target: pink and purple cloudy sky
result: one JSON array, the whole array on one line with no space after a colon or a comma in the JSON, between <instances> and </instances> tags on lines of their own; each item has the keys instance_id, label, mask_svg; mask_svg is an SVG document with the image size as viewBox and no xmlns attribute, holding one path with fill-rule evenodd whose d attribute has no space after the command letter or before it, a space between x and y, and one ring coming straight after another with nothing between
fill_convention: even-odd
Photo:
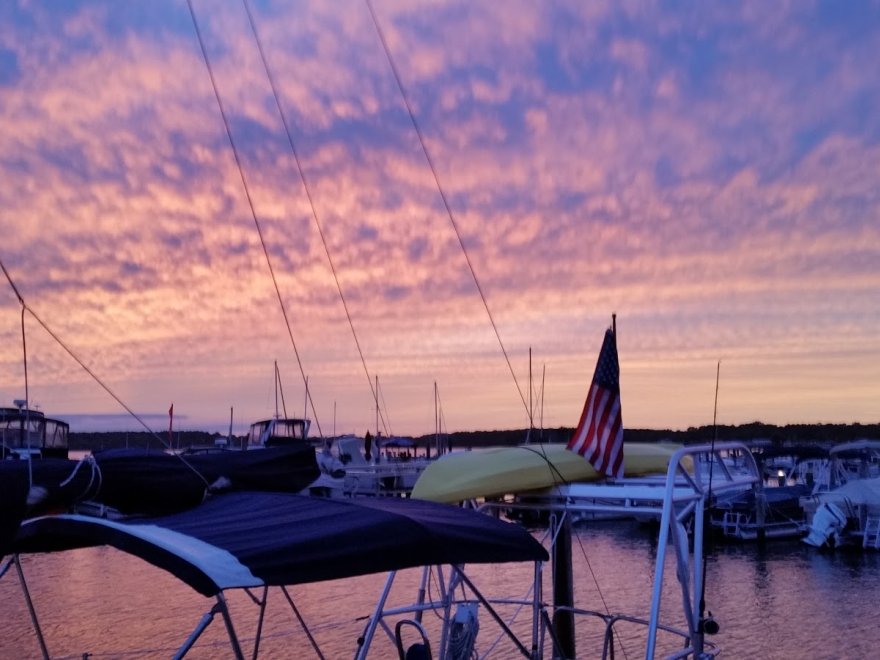
<instances>
[{"instance_id":1,"label":"pink and purple cloudy sky","mask_svg":"<svg viewBox=\"0 0 880 660\"><path fill-rule=\"evenodd\" d=\"M376 424L370 382L378 376L388 430L399 435L433 432L436 381L447 431L526 427L530 353L543 426L576 425L610 314L617 312L624 425L642 428L684 428L712 421L716 365L721 359L719 423L878 422L880 411L880 7L877 2L466 2L374 0L373 5L523 394L517 390L428 167L365 2L253 2L252 10L370 375L366 376L241 1L193 1L323 433L363 432ZM290 414L301 414L305 389L185 0L65 2L18 0L0 6L0 257L30 307L132 408L163 429L171 402L180 428L224 430L232 407L237 431L274 411L273 362L278 361ZM50 414L71 417L73 429L138 426L109 416L124 412L28 315L26 325L31 402ZM0 405L24 396L20 307L10 287L0 286Z\"/></svg>"}]
</instances>

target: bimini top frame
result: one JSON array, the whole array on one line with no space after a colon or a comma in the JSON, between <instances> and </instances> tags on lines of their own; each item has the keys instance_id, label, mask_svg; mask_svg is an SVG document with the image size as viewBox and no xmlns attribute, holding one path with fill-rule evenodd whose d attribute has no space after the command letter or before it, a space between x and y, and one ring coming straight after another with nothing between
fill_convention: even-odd
<instances>
[{"instance_id":1,"label":"bimini top frame","mask_svg":"<svg viewBox=\"0 0 880 660\"><path fill-rule=\"evenodd\" d=\"M14 558L44 657L49 656L18 559L20 553L56 551L107 544L136 556L171 573L203 595L216 597L216 604L204 617L177 655L184 655L217 613L222 614L236 657L243 657L223 595L228 589L263 590L263 597L250 596L260 607L260 627L269 586L279 586L296 612L285 586L423 566L452 565L456 583L469 584L461 568L466 563L545 562L548 552L522 527L449 505L397 498L326 499L272 492L237 492L211 497L206 503L173 515L117 521L73 514L40 517L24 521L13 543ZM455 603L450 588L441 605L448 611ZM414 611L428 608L424 599ZM485 602L482 596L474 595L475 602Z\"/></svg>"}]
</instances>

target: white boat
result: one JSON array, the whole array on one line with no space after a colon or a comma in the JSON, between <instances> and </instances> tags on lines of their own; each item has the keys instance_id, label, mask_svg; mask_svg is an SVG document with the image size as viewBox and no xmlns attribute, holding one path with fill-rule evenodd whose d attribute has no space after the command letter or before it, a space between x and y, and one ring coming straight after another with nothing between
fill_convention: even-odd
<instances>
[{"instance_id":1,"label":"white boat","mask_svg":"<svg viewBox=\"0 0 880 660\"><path fill-rule=\"evenodd\" d=\"M809 545L820 548L859 547L866 549L880 550L880 476L880 441L861 440L835 445L829 452L830 464L826 481L818 485L812 494L801 498L801 505L805 513L807 535L802 540Z\"/></svg>"},{"instance_id":2,"label":"white boat","mask_svg":"<svg viewBox=\"0 0 880 660\"><path fill-rule=\"evenodd\" d=\"M880 477L865 479L854 479L833 490L818 493L803 499L805 509L810 520L807 535L804 542L815 547L860 547L867 549L880 550Z\"/></svg>"},{"instance_id":3,"label":"white boat","mask_svg":"<svg viewBox=\"0 0 880 660\"><path fill-rule=\"evenodd\" d=\"M319 464L326 473L341 475L342 482L328 492L329 496L409 496L420 476L434 460L425 455L417 455L415 443L408 438L384 438L380 436L370 442L369 453L364 438L349 435L332 439L318 454Z\"/></svg>"},{"instance_id":4,"label":"white boat","mask_svg":"<svg viewBox=\"0 0 880 660\"><path fill-rule=\"evenodd\" d=\"M831 462L831 473L829 483L829 490L853 480L880 477L880 441L863 439L834 445L829 451Z\"/></svg>"},{"instance_id":5,"label":"white boat","mask_svg":"<svg viewBox=\"0 0 880 660\"><path fill-rule=\"evenodd\" d=\"M762 481L753 488L721 498L717 498L709 513L711 526L719 539L735 541L762 541L768 539L796 538L803 536L806 526L806 520L801 498L811 494L828 480L828 451L816 445L761 448L753 454L762 473Z\"/></svg>"},{"instance_id":6,"label":"white boat","mask_svg":"<svg viewBox=\"0 0 880 660\"><path fill-rule=\"evenodd\" d=\"M420 475L433 461L425 455L417 455L415 442L407 438L388 438L380 436L367 442L364 438L348 435L331 438L309 437L310 420L302 418L275 417L258 421L251 425L245 439L245 445L248 449L309 444L314 448L321 476L305 490L309 494L328 497L381 496L409 496Z\"/></svg>"}]
</instances>

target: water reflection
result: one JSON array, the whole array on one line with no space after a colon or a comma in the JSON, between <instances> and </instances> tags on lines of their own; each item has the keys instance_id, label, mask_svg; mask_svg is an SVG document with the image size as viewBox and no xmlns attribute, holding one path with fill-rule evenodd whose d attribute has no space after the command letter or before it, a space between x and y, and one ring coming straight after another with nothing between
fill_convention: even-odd
<instances>
[{"instance_id":1,"label":"water reflection","mask_svg":"<svg viewBox=\"0 0 880 660\"><path fill-rule=\"evenodd\" d=\"M824 554L794 541L774 541L762 549L750 545L713 547L707 555L706 605L722 627L715 640L728 658L873 657L880 642L880 630L863 606L880 588L880 557L875 554ZM23 564L53 657L81 658L84 652L122 657L127 649L146 650L136 657L169 657L213 603L158 569L110 548L91 548L56 554L23 557ZM605 522L577 528L573 544L576 606L648 616L657 550L655 532L638 524ZM366 577L295 587L290 590L328 657L351 657L385 576ZM0 619L5 621L0 650L2 659L40 656L14 571L0 579ZM271 658L309 657L309 647L279 592L271 593L261 656ZM482 586L492 594L524 597L532 575L528 565L478 567L474 573ZM248 640L255 634L257 608L244 593L232 593L229 601L242 638ZM682 622L680 589L674 579L674 560L667 555L667 581L663 593L663 619L679 626ZM191 656L195 658L225 657L226 632L218 622L210 626ZM579 622L576 641L580 657L594 657L587 650L601 649L602 625ZM644 648L644 632L625 625L620 627L621 656L640 657ZM414 594L419 575L415 570L403 574ZM550 599L550 570L545 571L545 598ZM672 650L678 644L668 641L665 648Z\"/></svg>"}]
</instances>

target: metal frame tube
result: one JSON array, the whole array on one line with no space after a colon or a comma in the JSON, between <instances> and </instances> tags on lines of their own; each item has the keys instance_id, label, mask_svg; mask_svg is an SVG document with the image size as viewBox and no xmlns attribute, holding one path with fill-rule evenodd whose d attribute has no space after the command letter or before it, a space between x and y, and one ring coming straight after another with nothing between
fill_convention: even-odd
<instances>
[{"instance_id":1,"label":"metal frame tube","mask_svg":"<svg viewBox=\"0 0 880 660\"><path fill-rule=\"evenodd\" d=\"M49 660L50 656L47 647L30 594L20 561L20 556L16 553L13 557L14 562L22 589L32 622L44 660Z\"/></svg>"}]
</instances>

